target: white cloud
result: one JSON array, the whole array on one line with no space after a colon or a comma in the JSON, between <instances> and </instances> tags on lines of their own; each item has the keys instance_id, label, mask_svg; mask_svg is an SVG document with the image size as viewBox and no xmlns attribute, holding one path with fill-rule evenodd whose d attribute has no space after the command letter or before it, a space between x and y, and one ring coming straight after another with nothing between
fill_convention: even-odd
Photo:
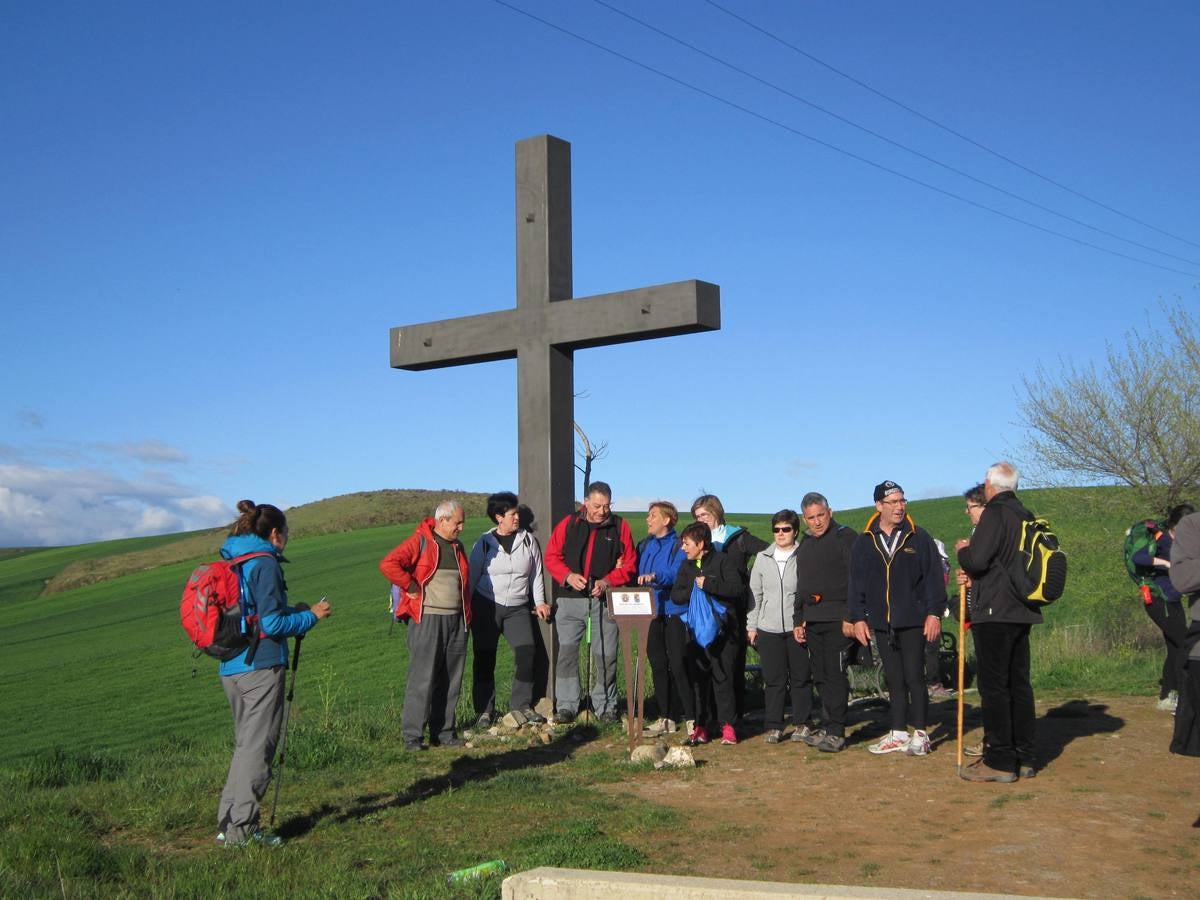
<instances>
[{"instance_id":1,"label":"white cloud","mask_svg":"<svg viewBox=\"0 0 1200 900\"><path fill-rule=\"evenodd\" d=\"M184 463L188 461L188 456L184 451L158 440L150 439L135 442L99 443L90 445L100 451L118 457L131 459L145 464Z\"/></svg>"},{"instance_id":2,"label":"white cloud","mask_svg":"<svg viewBox=\"0 0 1200 900\"><path fill-rule=\"evenodd\" d=\"M798 458L792 458L787 465L787 473L789 477L797 478L807 476L820 468L820 464L814 460Z\"/></svg>"},{"instance_id":3,"label":"white cloud","mask_svg":"<svg viewBox=\"0 0 1200 900\"><path fill-rule=\"evenodd\" d=\"M60 545L205 528L225 523L231 518L231 512L220 498L202 495L163 474L132 478L98 468L57 468L28 464L0 465L0 546L31 546Z\"/></svg>"}]
</instances>

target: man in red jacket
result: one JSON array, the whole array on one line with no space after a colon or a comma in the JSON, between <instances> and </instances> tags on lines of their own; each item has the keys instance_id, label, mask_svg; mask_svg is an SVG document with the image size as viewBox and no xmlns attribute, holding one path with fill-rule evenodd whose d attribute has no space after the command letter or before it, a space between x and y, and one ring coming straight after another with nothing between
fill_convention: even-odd
<instances>
[{"instance_id":1,"label":"man in red jacket","mask_svg":"<svg viewBox=\"0 0 1200 900\"><path fill-rule=\"evenodd\" d=\"M463 673L471 608L468 598L469 571L466 553L458 538L464 523L464 511L457 501L446 500L439 504L432 517L423 520L409 538L389 553L380 563L381 572L395 585L394 596L398 594L393 610L397 620L407 622L408 669L402 718L402 732L406 751L423 751L422 737L428 723L431 744L453 748L463 744L455 732L455 714Z\"/></svg>"},{"instance_id":2,"label":"man in red jacket","mask_svg":"<svg viewBox=\"0 0 1200 900\"><path fill-rule=\"evenodd\" d=\"M617 704L616 674L618 650L618 628L606 613L606 589L630 583L637 573L637 557L628 523L610 512L611 488L603 482L592 482L581 510L565 517L555 526L545 553L545 564L555 583L556 621L559 648L555 676L556 723L572 722L578 712L580 696L578 648L590 616L594 632L592 653L597 673L595 686L589 686L593 710L603 721L618 722L620 715Z\"/></svg>"}]
</instances>

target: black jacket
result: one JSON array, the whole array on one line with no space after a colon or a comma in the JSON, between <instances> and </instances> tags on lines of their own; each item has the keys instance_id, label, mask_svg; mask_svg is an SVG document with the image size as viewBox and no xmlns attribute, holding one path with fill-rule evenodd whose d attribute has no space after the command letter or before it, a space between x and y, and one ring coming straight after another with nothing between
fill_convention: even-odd
<instances>
[{"instance_id":1,"label":"black jacket","mask_svg":"<svg viewBox=\"0 0 1200 900\"><path fill-rule=\"evenodd\" d=\"M814 622L845 621L848 616L847 605L852 549L858 535L854 530L831 519L828 529L819 537L804 534L797 548L797 591L793 625Z\"/></svg>"},{"instance_id":2,"label":"black jacket","mask_svg":"<svg viewBox=\"0 0 1200 900\"><path fill-rule=\"evenodd\" d=\"M1011 576L1018 548L1021 521L1033 518L1011 491L1001 491L988 501L967 546L957 552L959 566L972 578L969 618L975 626L987 623L1036 624L1043 621L1041 612L1030 606L1017 591Z\"/></svg>"},{"instance_id":3,"label":"black jacket","mask_svg":"<svg viewBox=\"0 0 1200 900\"><path fill-rule=\"evenodd\" d=\"M685 560L680 568L671 591L671 598L673 602L684 606L688 605L696 578L701 574L705 577L703 590L727 606L730 616L734 613L736 604L740 601L743 594L742 580L732 558L721 551L709 550L700 559L699 568L696 561Z\"/></svg>"},{"instance_id":4,"label":"black jacket","mask_svg":"<svg viewBox=\"0 0 1200 900\"><path fill-rule=\"evenodd\" d=\"M890 560L882 547L877 513L853 544L848 602L848 617L851 622L868 621L872 629L879 631L922 626L928 616L940 616L946 605L944 568L933 539L908 516L897 526L901 533L900 542Z\"/></svg>"},{"instance_id":5,"label":"black jacket","mask_svg":"<svg viewBox=\"0 0 1200 900\"><path fill-rule=\"evenodd\" d=\"M725 541L718 552L726 556L739 575L743 587L739 595L734 601L740 616L743 621L751 599L749 585L751 562L756 554L767 548L769 544L742 528L731 537Z\"/></svg>"}]
</instances>

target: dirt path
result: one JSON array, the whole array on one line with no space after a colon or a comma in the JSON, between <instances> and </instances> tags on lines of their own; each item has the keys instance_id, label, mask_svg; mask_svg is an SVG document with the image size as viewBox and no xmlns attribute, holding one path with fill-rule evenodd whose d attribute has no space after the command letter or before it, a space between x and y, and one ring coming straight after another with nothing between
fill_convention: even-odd
<instances>
[{"instance_id":1,"label":"dirt path","mask_svg":"<svg viewBox=\"0 0 1200 900\"><path fill-rule=\"evenodd\" d=\"M757 733L734 748L712 745L697 749L698 770L682 775L643 771L612 789L684 811L687 833L664 835L661 844L649 849L655 870L718 877L997 892L1064 897L1167 897L1200 895L1200 792L1200 761L1167 753L1173 719L1147 698L1087 699L1060 697L1038 701L1038 744L1043 769L1037 777L1009 785L968 783L957 778L955 767L955 700L935 704L935 751L927 757L871 756L865 745L884 731L884 709L862 710L852 718L846 751L828 755L794 742L768 746ZM967 743L982 736L976 695L968 695Z\"/></svg>"}]
</instances>

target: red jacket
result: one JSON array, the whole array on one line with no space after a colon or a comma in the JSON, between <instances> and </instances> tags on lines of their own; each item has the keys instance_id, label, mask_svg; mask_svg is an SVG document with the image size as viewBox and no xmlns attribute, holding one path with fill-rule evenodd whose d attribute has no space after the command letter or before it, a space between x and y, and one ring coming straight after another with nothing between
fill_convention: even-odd
<instances>
[{"instance_id":1,"label":"red jacket","mask_svg":"<svg viewBox=\"0 0 1200 900\"><path fill-rule=\"evenodd\" d=\"M415 622L420 622L425 587L433 577L439 565L439 546L433 531L435 520L429 516L419 524L412 535L383 558L380 563L380 571L403 592L394 612L396 619L410 617ZM455 552L460 573L462 605L465 623L470 626L472 612L468 594L469 576L468 560L460 542L454 540Z\"/></svg>"},{"instance_id":2,"label":"red jacket","mask_svg":"<svg viewBox=\"0 0 1200 900\"><path fill-rule=\"evenodd\" d=\"M614 514L606 524L598 529L590 529L582 513L574 513L563 518L553 530L544 556L545 567L560 587L557 596L583 596L585 592L581 592L565 587L565 579L573 571L586 577L592 567L593 551L603 552L604 556L598 556L596 562L599 572L592 573L597 579L602 578L612 587L624 586L635 579L637 571L637 557L628 523ZM605 533L604 550L598 549L596 539L598 533ZM571 559L565 558L564 551Z\"/></svg>"}]
</instances>

